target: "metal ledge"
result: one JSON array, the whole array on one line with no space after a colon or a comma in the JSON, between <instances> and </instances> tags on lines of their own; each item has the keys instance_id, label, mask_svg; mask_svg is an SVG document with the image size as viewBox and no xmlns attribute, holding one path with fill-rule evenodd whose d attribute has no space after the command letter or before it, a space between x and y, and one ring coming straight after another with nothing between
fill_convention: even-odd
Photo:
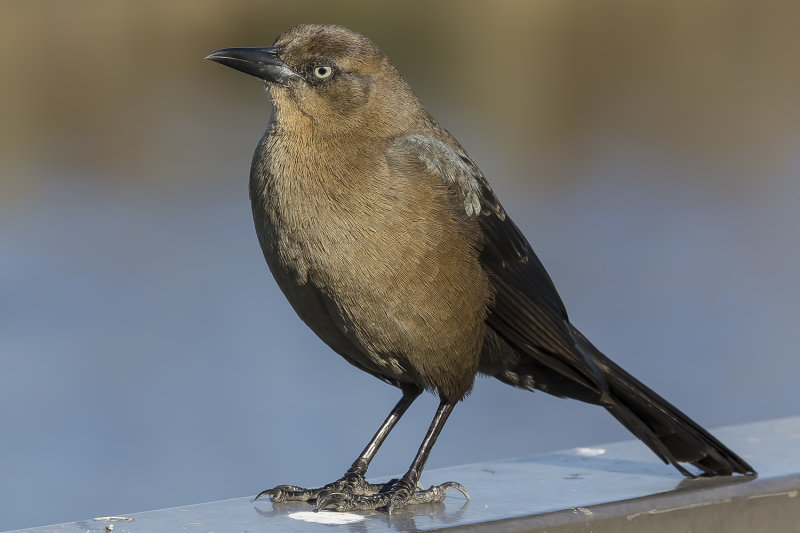
<instances>
[{"instance_id":1,"label":"metal ledge","mask_svg":"<svg viewBox=\"0 0 800 533\"><path fill-rule=\"evenodd\" d=\"M800 531L800 416L718 429L712 432L759 470L759 477L685 479L671 467L663 464L641 443L634 441L570 450L520 459L489 462L425 471L423 478L424 485L457 479L472 493L469 502L453 490L444 504L415 506L389 516L383 513L353 513L313 512L307 504L275 504L244 498L131 514L126 517L113 517L21 530L17 532L33 533L107 531L110 524L115 532L277 532L346 530L360 533L392 531L485 531L566 533L570 532L709 531L741 532L764 531Z\"/></svg>"}]
</instances>

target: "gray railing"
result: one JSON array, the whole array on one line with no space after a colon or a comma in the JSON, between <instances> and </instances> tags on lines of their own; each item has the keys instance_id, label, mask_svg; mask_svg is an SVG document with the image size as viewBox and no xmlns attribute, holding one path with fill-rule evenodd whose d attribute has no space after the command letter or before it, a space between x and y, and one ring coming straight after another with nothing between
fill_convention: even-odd
<instances>
[{"instance_id":1,"label":"gray railing","mask_svg":"<svg viewBox=\"0 0 800 533\"><path fill-rule=\"evenodd\" d=\"M394 514L313 512L307 504L279 504L242 498L133 514L123 517L100 517L79 522L21 530L27 533L106 531L139 533L150 532L238 532L351 531L360 533L391 531L413 532L438 530L566 533L570 532L713 531L727 532L800 531L800 416L723 428L713 432L759 471L759 477L685 479L671 467L661 463L639 441L628 441L510 460L496 461L425 471L422 482L428 484L457 480L471 491L471 502L453 490L444 504L415 506Z\"/></svg>"}]
</instances>

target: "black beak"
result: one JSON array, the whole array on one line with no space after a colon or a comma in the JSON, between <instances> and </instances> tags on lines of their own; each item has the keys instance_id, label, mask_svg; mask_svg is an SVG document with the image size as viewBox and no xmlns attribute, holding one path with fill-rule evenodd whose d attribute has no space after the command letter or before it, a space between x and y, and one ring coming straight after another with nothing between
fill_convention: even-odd
<instances>
[{"instance_id":1,"label":"black beak","mask_svg":"<svg viewBox=\"0 0 800 533\"><path fill-rule=\"evenodd\" d=\"M301 77L276 57L279 47L242 47L221 49L210 54L205 58L259 78L265 81L279 84L286 87L291 79Z\"/></svg>"}]
</instances>

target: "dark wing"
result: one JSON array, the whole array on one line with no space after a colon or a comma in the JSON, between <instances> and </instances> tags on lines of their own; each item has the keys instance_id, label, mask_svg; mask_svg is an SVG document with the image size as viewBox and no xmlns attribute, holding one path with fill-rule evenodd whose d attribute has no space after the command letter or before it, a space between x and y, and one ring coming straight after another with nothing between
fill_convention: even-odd
<instances>
[{"instance_id":1,"label":"dark wing","mask_svg":"<svg viewBox=\"0 0 800 533\"><path fill-rule=\"evenodd\" d=\"M487 322L490 328L518 354L520 367L527 367L534 379L534 385L552 393L601 404L627 428L647 445L663 460L672 464L685 475L692 475L679 462L689 462L709 474L753 473L754 469L699 425L611 361L596 348L569 322L563 304L543 266L518 228L506 214L480 171L463 150L445 131L435 129L437 138L415 135L397 140L392 148L415 156L429 171L438 175L449 190L463 201L467 217L476 217L484 239L480 261L495 292L494 301Z\"/></svg>"},{"instance_id":2,"label":"dark wing","mask_svg":"<svg viewBox=\"0 0 800 533\"><path fill-rule=\"evenodd\" d=\"M546 270L519 229L507 215L482 173L456 141L442 130L441 138L416 134L396 139L391 150L412 154L432 172L439 176L450 191L462 200L467 217L477 217L484 239L480 260L494 290L494 302L487 320L489 326L518 352L534 358L536 362L570 379L598 392L606 390L605 379L593 360L578 347L571 333L566 310Z\"/></svg>"}]
</instances>

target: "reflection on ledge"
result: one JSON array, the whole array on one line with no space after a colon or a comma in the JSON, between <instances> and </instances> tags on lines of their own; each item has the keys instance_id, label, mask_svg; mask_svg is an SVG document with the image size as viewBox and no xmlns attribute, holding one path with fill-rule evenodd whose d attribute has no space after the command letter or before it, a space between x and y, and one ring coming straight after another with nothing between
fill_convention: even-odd
<instances>
[{"instance_id":1,"label":"reflection on ledge","mask_svg":"<svg viewBox=\"0 0 800 533\"><path fill-rule=\"evenodd\" d=\"M392 531L413 532L445 529L456 531L543 531L547 532L677 530L742 532L795 530L800 521L800 416L724 428L713 432L758 469L759 477L729 477L685 479L671 467L663 464L637 440L564 451L527 458L487 462L425 471L422 482L427 485L453 479L465 484L473 499L467 502L459 493L450 494L444 504L417 505L393 514L315 512L307 503L273 503L242 498L133 514L123 517L105 517L68 524L20 530L30 533L109 530L136 532L319 531L348 530L357 533Z\"/></svg>"}]
</instances>

